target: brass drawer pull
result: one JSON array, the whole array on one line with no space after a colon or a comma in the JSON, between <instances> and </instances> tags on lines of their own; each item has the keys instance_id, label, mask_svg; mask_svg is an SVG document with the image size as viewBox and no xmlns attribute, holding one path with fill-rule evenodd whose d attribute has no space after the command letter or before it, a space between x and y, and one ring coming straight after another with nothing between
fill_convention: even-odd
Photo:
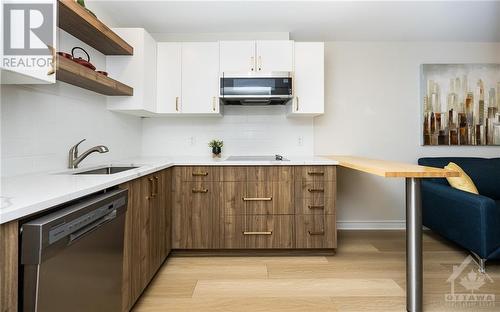
<instances>
[{"instance_id":1,"label":"brass drawer pull","mask_svg":"<svg viewBox=\"0 0 500 312\"><path fill-rule=\"evenodd\" d=\"M207 189L192 189L192 193L208 193L209 190Z\"/></svg>"},{"instance_id":2,"label":"brass drawer pull","mask_svg":"<svg viewBox=\"0 0 500 312\"><path fill-rule=\"evenodd\" d=\"M308 208L311 209L320 209L324 210L325 206L324 208L324 205L309 205Z\"/></svg>"},{"instance_id":3,"label":"brass drawer pull","mask_svg":"<svg viewBox=\"0 0 500 312\"><path fill-rule=\"evenodd\" d=\"M323 235L326 233L323 231L308 231L308 234L312 236L315 235Z\"/></svg>"},{"instance_id":4,"label":"brass drawer pull","mask_svg":"<svg viewBox=\"0 0 500 312\"><path fill-rule=\"evenodd\" d=\"M324 174L324 172L316 171L308 171L307 174L310 175L319 175L323 176Z\"/></svg>"},{"instance_id":5,"label":"brass drawer pull","mask_svg":"<svg viewBox=\"0 0 500 312\"><path fill-rule=\"evenodd\" d=\"M324 192L324 189L318 189L312 188L308 188L308 192Z\"/></svg>"},{"instance_id":6,"label":"brass drawer pull","mask_svg":"<svg viewBox=\"0 0 500 312\"><path fill-rule=\"evenodd\" d=\"M242 200L245 201L272 201L272 197L258 198L251 198L243 197Z\"/></svg>"},{"instance_id":7,"label":"brass drawer pull","mask_svg":"<svg viewBox=\"0 0 500 312\"><path fill-rule=\"evenodd\" d=\"M192 172L192 176L208 176L208 172Z\"/></svg>"},{"instance_id":8,"label":"brass drawer pull","mask_svg":"<svg viewBox=\"0 0 500 312\"><path fill-rule=\"evenodd\" d=\"M245 231L244 230L243 235L272 235L272 231L255 232L249 231Z\"/></svg>"}]
</instances>

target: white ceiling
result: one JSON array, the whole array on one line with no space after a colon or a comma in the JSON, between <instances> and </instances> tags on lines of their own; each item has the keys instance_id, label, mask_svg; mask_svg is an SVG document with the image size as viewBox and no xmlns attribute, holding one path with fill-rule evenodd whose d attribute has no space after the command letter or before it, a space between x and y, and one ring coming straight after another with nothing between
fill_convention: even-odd
<instances>
[{"instance_id":1,"label":"white ceiling","mask_svg":"<svg viewBox=\"0 0 500 312\"><path fill-rule=\"evenodd\" d=\"M399 1L395 2L373 1L146 1L86 0L87 6L104 21L115 27L143 27L152 33L213 33L236 32L289 32L291 39L306 41L310 40L333 41L485 41L500 42L500 1Z\"/></svg>"}]
</instances>

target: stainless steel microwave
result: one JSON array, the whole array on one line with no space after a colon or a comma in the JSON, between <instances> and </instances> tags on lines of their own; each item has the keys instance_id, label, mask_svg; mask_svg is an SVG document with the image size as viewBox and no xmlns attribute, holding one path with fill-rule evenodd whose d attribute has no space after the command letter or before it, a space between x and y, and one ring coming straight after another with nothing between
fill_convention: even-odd
<instances>
[{"instance_id":1,"label":"stainless steel microwave","mask_svg":"<svg viewBox=\"0 0 500 312\"><path fill-rule=\"evenodd\" d=\"M287 73L277 73L264 76L224 75L220 78L220 98L225 105L285 105L293 96L293 88L292 77Z\"/></svg>"}]
</instances>

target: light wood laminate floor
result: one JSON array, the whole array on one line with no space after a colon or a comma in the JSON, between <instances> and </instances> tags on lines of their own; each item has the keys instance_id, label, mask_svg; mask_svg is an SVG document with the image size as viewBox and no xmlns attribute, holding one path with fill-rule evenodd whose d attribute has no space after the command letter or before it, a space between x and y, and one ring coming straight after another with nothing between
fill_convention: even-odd
<instances>
[{"instance_id":1,"label":"light wood laminate floor","mask_svg":"<svg viewBox=\"0 0 500 312\"><path fill-rule=\"evenodd\" d=\"M171 257L167 260L134 308L133 312L179 311L250 311L254 312L267 311L405 311L405 236L403 231L339 231L339 247L335 256L321 256L233 257ZM467 253L430 232L425 232L424 239L424 311L500 311L500 263L491 263L487 268L488 277L479 275L468 275L478 269L473 263L468 265L455 281L455 293L471 294L461 283L470 287L475 286L474 294L492 294L496 296L496 302L471 306L445 302L445 294L450 294L451 286L446 280L451 276L454 265L458 266L467 257Z\"/></svg>"}]
</instances>

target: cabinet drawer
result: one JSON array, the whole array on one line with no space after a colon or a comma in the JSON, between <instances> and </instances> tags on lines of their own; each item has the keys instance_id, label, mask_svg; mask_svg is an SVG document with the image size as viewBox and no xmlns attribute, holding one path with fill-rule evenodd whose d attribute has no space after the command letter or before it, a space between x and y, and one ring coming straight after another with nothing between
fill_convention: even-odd
<instances>
[{"instance_id":1,"label":"cabinet drawer","mask_svg":"<svg viewBox=\"0 0 500 312\"><path fill-rule=\"evenodd\" d=\"M246 180L250 182L271 182L292 181L294 176L293 171L293 167L289 166L248 166L247 169L247 173Z\"/></svg>"},{"instance_id":2,"label":"cabinet drawer","mask_svg":"<svg viewBox=\"0 0 500 312\"><path fill-rule=\"evenodd\" d=\"M281 182L248 182L247 185L246 195L242 199L246 204L245 210L247 214L294 214L293 199L293 185L291 181L287 182L283 181Z\"/></svg>"},{"instance_id":3,"label":"cabinet drawer","mask_svg":"<svg viewBox=\"0 0 500 312\"><path fill-rule=\"evenodd\" d=\"M296 248L337 248L336 239L336 220L335 215L295 215L296 233Z\"/></svg>"},{"instance_id":4,"label":"cabinet drawer","mask_svg":"<svg viewBox=\"0 0 500 312\"><path fill-rule=\"evenodd\" d=\"M293 197L293 182L222 182L222 199L224 214L229 215L260 214L266 214L270 215L277 214L294 214Z\"/></svg>"},{"instance_id":5,"label":"cabinet drawer","mask_svg":"<svg viewBox=\"0 0 500 312\"><path fill-rule=\"evenodd\" d=\"M245 248L252 249L263 249L267 248L271 249L294 248L294 216L290 215L247 215L245 216L226 216L224 224L224 248L229 249L241 249Z\"/></svg>"},{"instance_id":6,"label":"cabinet drawer","mask_svg":"<svg viewBox=\"0 0 500 312\"><path fill-rule=\"evenodd\" d=\"M221 172L220 167L208 166L190 166L184 167L177 167L175 171L177 176L182 181L221 181Z\"/></svg>"},{"instance_id":7,"label":"cabinet drawer","mask_svg":"<svg viewBox=\"0 0 500 312\"><path fill-rule=\"evenodd\" d=\"M225 166L221 168L222 174L221 173L222 179L222 181L227 182L245 182L247 178L246 179L247 173L247 167L243 166L236 166L232 167L228 166Z\"/></svg>"},{"instance_id":8,"label":"cabinet drawer","mask_svg":"<svg viewBox=\"0 0 500 312\"><path fill-rule=\"evenodd\" d=\"M301 181L295 181L295 194L296 198L314 198L331 197L335 197L336 191L336 185L334 181Z\"/></svg>"},{"instance_id":9,"label":"cabinet drawer","mask_svg":"<svg viewBox=\"0 0 500 312\"><path fill-rule=\"evenodd\" d=\"M293 178L293 168L290 166L233 166L229 167L223 166L225 167L221 167L221 180L227 182L245 182L249 181L254 182L272 182L291 181Z\"/></svg>"},{"instance_id":10,"label":"cabinet drawer","mask_svg":"<svg viewBox=\"0 0 500 312\"><path fill-rule=\"evenodd\" d=\"M336 181L336 166L295 166L295 181Z\"/></svg>"},{"instance_id":11,"label":"cabinet drawer","mask_svg":"<svg viewBox=\"0 0 500 312\"><path fill-rule=\"evenodd\" d=\"M300 197L296 198L295 205L295 214L304 214L306 215L311 214L335 214L335 197L317 196L310 196L308 197Z\"/></svg>"}]
</instances>

